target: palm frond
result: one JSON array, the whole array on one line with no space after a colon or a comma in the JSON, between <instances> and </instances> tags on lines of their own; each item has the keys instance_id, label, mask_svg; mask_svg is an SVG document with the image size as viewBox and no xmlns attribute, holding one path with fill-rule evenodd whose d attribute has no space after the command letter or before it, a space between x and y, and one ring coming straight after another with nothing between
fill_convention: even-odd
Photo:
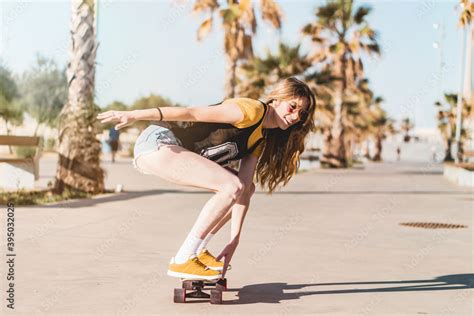
<instances>
[{"instance_id":1,"label":"palm frond","mask_svg":"<svg viewBox=\"0 0 474 316\"><path fill-rule=\"evenodd\" d=\"M281 27L282 12L277 3L273 0L260 0L262 15L263 20L270 22L275 28L280 29Z\"/></svg>"},{"instance_id":2,"label":"palm frond","mask_svg":"<svg viewBox=\"0 0 474 316\"><path fill-rule=\"evenodd\" d=\"M354 21L356 24L360 24L364 22L365 21L365 17L372 11L372 8L368 6L363 6L359 7L354 15Z\"/></svg>"},{"instance_id":3,"label":"palm frond","mask_svg":"<svg viewBox=\"0 0 474 316\"><path fill-rule=\"evenodd\" d=\"M201 13L207 11L210 13L215 12L213 11L219 8L218 0L196 0L193 7L193 12L197 13Z\"/></svg>"},{"instance_id":4,"label":"palm frond","mask_svg":"<svg viewBox=\"0 0 474 316\"><path fill-rule=\"evenodd\" d=\"M211 17L203 21L201 25L199 27L197 33L197 38L200 42L212 29L212 25L213 21L212 15Z\"/></svg>"}]
</instances>

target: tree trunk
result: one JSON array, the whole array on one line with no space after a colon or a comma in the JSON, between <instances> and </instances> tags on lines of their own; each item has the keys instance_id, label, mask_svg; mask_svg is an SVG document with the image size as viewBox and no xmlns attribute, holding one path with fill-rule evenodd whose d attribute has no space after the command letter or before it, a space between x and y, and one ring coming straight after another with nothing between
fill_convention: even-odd
<instances>
[{"instance_id":1,"label":"tree trunk","mask_svg":"<svg viewBox=\"0 0 474 316\"><path fill-rule=\"evenodd\" d=\"M411 138L408 132L406 132L405 136L404 134L404 139L403 139L405 143L406 143L410 142Z\"/></svg>"},{"instance_id":2,"label":"tree trunk","mask_svg":"<svg viewBox=\"0 0 474 316\"><path fill-rule=\"evenodd\" d=\"M470 102L472 97L472 58L473 52L472 52L474 41L474 23L470 23L472 24L466 26L468 31L466 49L466 65L464 69L464 78L463 97L465 102Z\"/></svg>"},{"instance_id":3,"label":"tree trunk","mask_svg":"<svg viewBox=\"0 0 474 316\"><path fill-rule=\"evenodd\" d=\"M344 168L348 167L345 144L345 129L343 123L343 99L347 86L347 82L345 73L346 69L346 61L344 56L346 49L343 37L341 36L339 44L343 44L342 52L335 61L334 68L334 74L336 79L335 84L335 94L334 101L335 105L334 109L335 115L332 128L332 140L330 149L331 153L330 161L332 167L339 168ZM344 1L340 0L340 5L342 8L342 20L345 20L344 13L345 15ZM345 34L345 25L343 25L344 29Z\"/></svg>"},{"instance_id":4,"label":"tree trunk","mask_svg":"<svg viewBox=\"0 0 474 316\"><path fill-rule=\"evenodd\" d=\"M447 137L446 144L447 148L446 149L444 161L446 162L450 162L454 161L454 159L451 153L452 142L452 138L450 136L448 139Z\"/></svg>"},{"instance_id":5,"label":"tree trunk","mask_svg":"<svg viewBox=\"0 0 474 316\"><path fill-rule=\"evenodd\" d=\"M236 77L237 59L232 57L228 55L226 55L226 64L225 87L225 98L234 98L235 95Z\"/></svg>"},{"instance_id":6,"label":"tree trunk","mask_svg":"<svg viewBox=\"0 0 474 316\"><path fill-rule=\"evenodd\" d=\"M104 173L100 166L100 153L101 149L100 142L95 138L98 131L93 102L95 71L95 61L97 46L95 38L93 0L73 0L71 3L72 7L71 22L71 41L69 55L70 60L68 64L67 74L69 86L68 91L68 99L59 116L59 141L58 148L59 158L56 175L55 189L59 194L65 189L96 194L104 191Z\"/></svg>"},{"instance_id":7,"label":"tree trunk","mask_svg":"<svg viewBox=\"0 0 474 316\"><path fill-rule=\"evenodd\" d=\"M371 158L370 153L369 144L369 140L368 138L365 142L364 140L362 147L363 145L362 153L363 157L368 158L366 159L370 159Z\"/></svg>"},{"instance_id":8,"label":"tree trunk","mask_svg":"<svg viewBox=\"0 0 474 316\"><path fill-rule=\"evenodd\" d=\"M346 156L346 160L348 161L348 165L353 163L354 159L354 143L355 143L354 139L354 135L351 134L348 138L346 134L345 142Z\"/></svg>"},{"instance_id":9,"label":"tree trunk","mask_svg":"<svg viewBox=\"0 0 474 316\"><path fill-rule=\"evenodd\" d=\"M8 120L5 120L6 134L7 136L10 135L10 129L8 127ZM9 154L12 155L13 153L12 146L10 145L8 146L9 152Z\"/></svg>"},{"instance_id":10,"label":"tree trunk","mask_svg":"<svg viewBox=\"0 0 474 316\"><path fill-rule=\"evenodd\" d=\"M40 126L40 122L38 121L35 128L34 133L33 137L34 136L37 136L38 131Z\"/></svg>"},{"instance_id":11,"label":"tree trunk","mask_svg":"<svg viewBox=\"0 0 474 316\"><path fill-rule=\"evenodd\" d=\"M226 47L225 52L226 63L225 86L225 91L224 89L225 98L232 98L235 96L236 76L237 62L239 58L239 54L237 44L238 31L237 22L233 22L227 30L228 34L226 35L225 42L224 46ZM235 5L236 1L235 0L231 0L230 3Z\"/></svg>"},{"instance_id":12,"label":"tree trunk","mask_svg":"<svg viewBox=\"0 0 474 316\"><path fill-rule=\"evenodd\" d=\"M375 152L374 156L372 160L378 162L382 161L382 157L381 156L383 147L382 146L383 136L379 134L377 134L376 137L375 148Z\"/></svg>"},{"instance_id":13,"label":"tree trunk","mask_svg":"<svg viewBox=\"0 0 474 316\"><path fill-rule=\"evenodd\" d=\"M329 163L331 167L338 168L347 168L347 161L345 143L345 131L343 123L343 97L345 93L347 82L346 84L345 71L345 58L342 52L335 60L333 69L334 83L335 88L334 97L334 113L335 115L331 130L332 138L330 149L330 155L326 159ZM345 45L342 38L340 44ZM340 50L344 52L346 48L344 47Z\"/></svg>"},{"instance_id":14,"label":"tree trunk","mask_svg":"<svg viewBox=\"0 0 474 316\"><path fill-rule=\"evenodd\" d=\"M324 129L323 134L323 144L321 150L320 162L324 165L330 164L329 163L329 161L327 160L330 155L330 146L332 138L330 129Z\"/></svg>"},{"instance_id":15,"label":"tree trunk","mask_svg":"<svg viewBox=\"0 0 474 316\"><path fill-rule=\"evenodd\" d=\"M345 145L345 132L343 124L342 115L342 97L344 89L342 84L340 84L336 91L335 100L335 117L333 123L331 132L332 136L332 140L330 146L330 156L326 157L331 167L340 168L347 168L347 163Z\"/></svg>"}]
</instances>

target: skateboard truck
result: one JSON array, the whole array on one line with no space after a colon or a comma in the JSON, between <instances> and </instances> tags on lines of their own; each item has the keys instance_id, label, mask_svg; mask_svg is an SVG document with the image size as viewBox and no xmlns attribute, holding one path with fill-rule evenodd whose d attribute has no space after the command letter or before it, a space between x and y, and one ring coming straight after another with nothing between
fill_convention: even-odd
<instances>
[{"instance_id":1,"label":"skateboard truck","mask_svg":"<svg viewBox=\"0 0 474 316\"><path fill-rule=\"evenodd\" d=\"M200 280L182 279L182 288L174 288L174 303L186 303L186 298L199 299L209 299L211 304L222 304L222 292L227 289L227 279L225 278L214 280ZM209 290L209 294L203 291L204 290ZM214 287L209 289L205 287Z\"/></svg>"}]
</instances>

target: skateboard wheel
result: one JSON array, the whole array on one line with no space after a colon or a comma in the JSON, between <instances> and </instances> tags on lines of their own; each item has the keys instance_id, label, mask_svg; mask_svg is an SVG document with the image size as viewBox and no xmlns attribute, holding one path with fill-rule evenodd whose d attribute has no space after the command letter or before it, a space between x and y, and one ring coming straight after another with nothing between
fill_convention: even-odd
<instances>
[{"instance_id":1,"label":"skateboard wheel","mask_svg":"<svg viewBox=\"0 0 474 316\"><path fill-rule=\"evenodd\" d=\"M193 290L193 282L191 281L183 281L182 284L182 288L188 290Z\"/></svg>"},{"instance_id":2,"label":"skateboard wheel","mask_svg":"<svg viewBox=\"0 0 474 316\"><path fill-rule=\"evenodd\" d=\"M186 301L186 289L182 288L175 288L174 291L174 303L185 303Z\"/></svg>"},{"instance_id":3,"label":"skateboard wheel","mask_svg":"<svg viewBox=\"0 0 474 316\"><path fill-rule=\"evenodd\" d=\"M217 289L212 289L210 292L210 303L213 304L222 304L222 291Z\"/></svg>"}]
</instances>

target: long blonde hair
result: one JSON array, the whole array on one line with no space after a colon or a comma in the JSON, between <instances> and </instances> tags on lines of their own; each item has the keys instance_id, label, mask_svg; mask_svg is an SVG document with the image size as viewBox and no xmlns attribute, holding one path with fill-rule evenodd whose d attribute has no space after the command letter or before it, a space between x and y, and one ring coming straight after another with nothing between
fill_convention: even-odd
<instances>
[{"instance_id":1,"label":"long blonde hair","mask_svg":"<svg viewBox=\"0 0 474 316\"><path fill-rule=\"evenodd\" d=\"M314 94L308 86L303 82L294 77L289 77L279 82L270 92L264 100L268 107L273 100L288 100L296 98L305 98L307 106L307 118L299 121L285 130L278 128L266 129L264 148L256 167L256 180L262 188L268 187L269 195L273 192L280 183L287 184L291 178L296 172L300 163L300 156L303 152L305 148L305 140L310 131L315 131L314 116L316 101Z\"/></svg>"}]
</instances>

